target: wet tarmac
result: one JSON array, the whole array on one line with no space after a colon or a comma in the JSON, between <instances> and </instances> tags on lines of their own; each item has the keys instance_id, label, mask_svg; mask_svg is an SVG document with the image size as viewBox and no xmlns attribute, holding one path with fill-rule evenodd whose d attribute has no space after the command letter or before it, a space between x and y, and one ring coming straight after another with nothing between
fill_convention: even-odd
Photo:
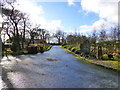
<instances>
[{"instance_id":1,"label":"wet tarmac","mask_svg":"<svg viewBox=\"0 0 120 90\"><path fill-rule=\"evenodd\" d=\"M71 54L67 54L63 49L58 46L53 46L50 50L41 54L42 53L40 53L33 55L21 55L16 57L10 56L9 55L9 60L6 58L5 57L3 58L1 63L3 71L2 76L3 87L20 88L117 88L118 86L118 73L114 71L107 69L106 69L102 67L87 63L81 60L74 58L75 57Z\"/></svg>"}]
</instances>

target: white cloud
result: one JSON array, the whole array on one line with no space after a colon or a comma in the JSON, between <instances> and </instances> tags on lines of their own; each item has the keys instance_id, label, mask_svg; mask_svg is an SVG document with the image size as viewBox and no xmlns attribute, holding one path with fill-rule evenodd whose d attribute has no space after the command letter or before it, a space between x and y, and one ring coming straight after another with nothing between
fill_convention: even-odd
<instances>
[{"instance_id":1,"label":"white cloud","mask_svg":"<svg viewBox=\"0 0 120 90\"><path fill-rule=\"evenodd\" d=\"M37 5L37 3L32 1L33 0L17 0L18 6L17 4L17 9L21 10L23 12L28 14L31 21L35 23L45 23L45 19L40 15L44 14L44 11L42 6L41 5Z\"/></svg>"},{"instance_id":2,"label":"white cloud","mask_svg":"<svg viewBox=\"0 0 120 90\"><path fill-rule=\"evenodd\" d=\"M42 15L45 14L44 8L40 5L38 5L38 2L40 1L36 0L38 1L32 0L17 0L18 5L17 8L18 9L22 11L23 12L27 13L28 14L31 21L33 25L38 24L42 25L41 26L41 28L48 29L46 30L54 31L58 29L59 28L61 28L61 20L53 20L48 22L44 16Z\"/></svg>"},{"instance_id":3,"label":"white cloud","mask_svg":"<svg viewBox=\"0 0 120 90\"><path fill-rule=\"evenodd\" d=\"M106 21L112 22L116 22L114 23L118 22L118 1L120 0L81 0L81 3L82 9L88 12L93 12L98 14L100 18L104 18L108 20Z\"/></svg>"},{"instance_id":4,"label":"white cloud","mask_svg":"<svg viewBox=\"0 0 120 90\"><path fill-rule=\"evenodd\" d=\"M52 32L53 32L59 29L62 29L61 22L61 20L51 20L53 21L49 22L42 26L44 28Z\"/></svg>"},{"instance_id":5,"label":"white cloud","mask_svg":"<svg viewBox=\"0 0 120 90\"><path fill-rule=\"evenodd\" d=\"M80 33L84 33L92 31L92 26L88 25L83 25L79 27L79 31Z\"/></svg>"},{"instance_id":6,"label":"white cloud","mask_svg":"<svg viewBox=\"0 0 120 90\"><path fill-rule=\"evenodd\" d=\"M116 23L117 25L118 19L118 1L120 0L81 0L81 5L83 10L87 12L88 15L90 13L88 12L93 12L99 15L99 20L94 22L92 25L86 25L80 26L80 32L84 33L93 31L94 29L99 30L100 30L101 25L102 25L104 24L106 29L109 29L112 25L113 27L113 23Z\"/></svg>"},{"instance_id":7,"label":"white cloud","mask_svg":"<svg viewBox=\"0 0 120 90\"><path fill-rule=\"evenodd\" d=\"M68 5L70 6L74 6L75 5L74 0L68 0Z\"/></svg>"},{"instance_id":8,"label":"white cloud","mask_svg":"<svg viewBox=\"0 0 120 90\"><path fill-rule=\"evenodd\" d=\"M113 25L107 21L103 20L105 19L101 19L93 23L92 27L97 29L98 30L102 29L100 27L103 25L105 25L105 29L108 29Z\"/></svg>"},{"instance_id":9,"label":"white cloud","mask_svg":"<svg viewBox=\"0 0 120 90\"><path fill-rule=\"evenodd\" d=\"M41 5L36 5L38 4L29 0L18 0L18 6L19 10L23 10L21 11L31 14L35 15L33 14L35 14L39 15L44 13L43 9Z\"/></svg>"},{"instance_id":10,"label":"white cloud","mask_svg":"<svg viewBox=\"0 0 120 90\"><path fill-rule=\"evenodd\" d=\"M79 27L79 32L83 33L92 32L94 30L101 30L101 26L104 25L106 26L103 28L108 29L114 24L111 24L103 19L101 19L95 22L91 25L83 25Z\"/></svg>"}]
</instances>

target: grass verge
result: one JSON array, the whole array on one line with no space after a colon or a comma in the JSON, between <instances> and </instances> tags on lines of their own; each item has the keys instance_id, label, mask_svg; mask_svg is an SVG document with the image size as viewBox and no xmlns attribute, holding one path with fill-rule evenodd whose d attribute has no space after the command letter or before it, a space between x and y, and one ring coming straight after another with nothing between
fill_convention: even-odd
<instances>
[{"instance_id":1,"label":"grass verge","mask_svg":"<svg viewBox=\"0 0 120 90\"><path fill-rule=\"evenodd\" d=\"M4 55L25 55L29 54L27 50L25 49L20 51L14 52L10 51L10 50L6 52L1 53ZM44 52L50 50L53 45L47 45L43 47L44 51ZM37 51L39 54L40 51L38 47Z\"/></svg>"},{"instance_id":2,"label":"grass verge","mask_svg":"<svg viewBox=\"0 0 120 90\"><path fill-rule=\"evenodd\" d=\"M61 45L61 49L62 48L69 54L73 54L75 58L85 61L85 62L94 64L105 68L110 69L117 71L120 71L120 62L118 61L107 60L107 61L95 59L90 59L83 57L82 57L78 54L76 54L73 52L65 48L64 49Z\"/></svg>"}]
</instances>

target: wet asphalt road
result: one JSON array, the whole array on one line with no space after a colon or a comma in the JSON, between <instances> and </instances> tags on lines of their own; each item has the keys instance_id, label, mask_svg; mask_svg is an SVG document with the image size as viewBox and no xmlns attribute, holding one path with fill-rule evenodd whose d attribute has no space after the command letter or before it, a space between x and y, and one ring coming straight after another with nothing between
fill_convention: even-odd
<instances>
[{"instance_id":1,"label":"wet asphalt road","mask_svg":"<svg viewBox=\"0 0 120 90\"><path fill-rule=\"evenodd\" d=\"M117 88L118 86L118 76L117 72L100 67L92 64L86 63L81 60L76 59L72 54L67 54L63 49L58 46L53 46L50 50L42 54L40 53L33 55L22 55L15 57L9 56L10 61L5 58L4 57L1 63L1 64L3 68L3 73L2 77L3 81L3 86L5 87L24 88ZM57 59L57 61L49 61L46 59Z\"/></svg>"}]
</instances>

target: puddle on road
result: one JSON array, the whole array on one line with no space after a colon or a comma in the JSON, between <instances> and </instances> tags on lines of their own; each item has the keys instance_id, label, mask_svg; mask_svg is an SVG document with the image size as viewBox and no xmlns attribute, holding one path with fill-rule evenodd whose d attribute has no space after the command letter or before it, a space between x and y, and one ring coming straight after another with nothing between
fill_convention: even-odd
<instances>
[{"instance_id":1,"label":"puddle on road","mask_svg":"<svg viewBox=\"0 0 120 90\"><path fill-rule=\"evenodd\" d=\"M51 61L57 61L57 59L51 59L49 58L46 60Z\"/></svg>"}]
</instances>

